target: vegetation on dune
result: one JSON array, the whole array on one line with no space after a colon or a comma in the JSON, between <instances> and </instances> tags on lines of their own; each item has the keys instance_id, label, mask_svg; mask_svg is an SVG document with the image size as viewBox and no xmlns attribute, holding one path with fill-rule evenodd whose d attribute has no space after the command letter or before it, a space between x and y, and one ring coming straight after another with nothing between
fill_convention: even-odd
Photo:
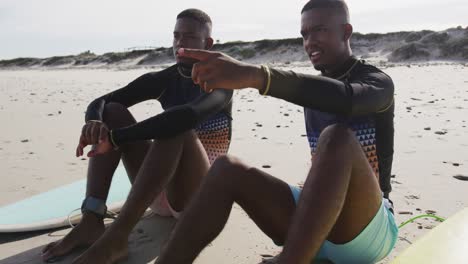
<instances>
[{"instance_id":1,"label":"vegetation on dune","mask_svg":"<svg viewBox=\"0 0 468 264\"><path fill-rule=\"evenodd\" d=\"M396 32L383 34L377 33L364 34L354 33L351 42L353 50L356 55L368 58L375 55L393 62L440 60L468 60L468 27L464 28L460 26L438 32L428 30ZM146 47L142 49L135 49L124 52L110 52L101 55L97 55L88 50L77 55L61 56L56 56L48 58L19 58L0 61L0 68L19 67L72 67L87 66L94 67L128 65L145 66L173 62L173 52L172 48L161 47L152 49ZM307 60L302 47L302 38L268 40L266 39L251 42L235 41L220 43L219 39L211 50L224 52L240 60L249 60L258 58L275 62L288 63L295 60Z\"/></svg>"}]
</instances>

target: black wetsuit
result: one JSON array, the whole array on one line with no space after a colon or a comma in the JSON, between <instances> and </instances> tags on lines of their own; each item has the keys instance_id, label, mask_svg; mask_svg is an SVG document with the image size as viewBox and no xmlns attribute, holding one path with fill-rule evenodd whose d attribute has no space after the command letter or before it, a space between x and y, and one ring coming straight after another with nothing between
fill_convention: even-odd
<instances>
[{"instance_id":1,"label":"black wetsuit","mask_svg":"<svg viewBox=\"0 0 468 264\"><path fill-rule=\"evenodd\" d=\"M391 78L379 69L353 57L351 57L342 68L332 76L325 77L300 74L294 72L271 69L271 84L268 95L283 99L305 107L305 117L307 134L312 153L316 151L317 141L324 128L334 123L345 123L355 132L358 140L361 144L371 166L379 177L380 186L386 198L391 190L390 180L393 157L394 133L393 121L394 117L394 86Z\"/></svg>"},{"instance_id":2,"label":"black wetsuit","mask_svg":"<svg viewBox=\"0 0 468 264\"><path fill-rule=\"evenodd\" d=\"M168 138L194 128L212 163L217 156L227 153L231 136L231 125L232 91L221 89L217 89L210 93L206 93L189 78L183 77L178 70L178 65L174 65L164 70L144 74L124 87L94 100L88 107L85 120L103 120L103 112L105 104L113 102L129 107L138 103L151 99L157 99L165 111L162 113L128 127L113 129L112 134L113 140L117 146L127 142L142 140Z\"/></svg>"}]
</instances>

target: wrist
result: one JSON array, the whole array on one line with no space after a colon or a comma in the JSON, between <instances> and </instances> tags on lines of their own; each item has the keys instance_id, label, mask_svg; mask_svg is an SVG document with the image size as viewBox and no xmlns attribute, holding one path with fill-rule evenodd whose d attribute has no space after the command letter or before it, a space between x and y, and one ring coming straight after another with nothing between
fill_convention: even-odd
<instances>
[{"instance_id":1,"label":"wrist","mask_svg":"<svg viewBox=\"0 0 468 264\"><path fill-rule=\"evenodd\" d=\"M260 65L262 66L251 66L253 67L251 71L251 82L253 86L252 87L258 90L261 95L267 95L270 89L271 83L271 72L269 67L265 65Z\"/></svg>"},{"instance_id":2,"label":"wrist","mask_svg":"<svg viewBox=\"0 0 468 264\"><path fill-rule=\"evenodd\" d=\"M264 72L261 66L255 65L248 65L247 71L249 72L248 78L247 79L248 83L244 86L260 90L265 86L265 84Z\"/></svg>"},{"instance_id":3,"label":"wrist","mask_svg":"<svg viewBox=\"0 0 468 264\"><path fill-rule=\"evenodd\" d=\"M87 120L86 123L93 123L91 122L99 123L103 123L103 121L101 120L96 120L92 119L94 120Z\"/></svg>"},{"instance_id":4,"label":"wrist","mask_svg":"<svg viewBox=\"0 0 468 264\"><path fill-rule=\"evenodd\" d=\"M108 137L109 141L112 146L114 150L117 150L118 149L118 145L116 143L114 139L113 132L113 130L109 130L108 133Z\"/></svg>"}]
</instances>

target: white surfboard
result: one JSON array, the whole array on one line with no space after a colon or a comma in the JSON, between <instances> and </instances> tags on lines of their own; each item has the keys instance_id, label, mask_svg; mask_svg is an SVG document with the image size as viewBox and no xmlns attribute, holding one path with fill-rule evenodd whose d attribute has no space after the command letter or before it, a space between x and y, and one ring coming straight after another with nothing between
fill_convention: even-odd
<instances>
[{"instance_id":1,"label":"white surfboard","mask_svg":"<svg viewBox=\"0 0 468 264\"><path fill-rule=\"evenodd\" d=\"M440 263L460 264L464 263L468 263L468 208L464 208L453 216L452 216L411 245L392 262L392 264L404 264L408 263L413 264Z\"/></svg>"},{"instance_id":2,"label":"white surfboard","mask_svg":"<svg viewBox=\"0 0 468 264\"><path fill-rule=\"evenodd\" d=\"M72 224L77 224L81 218L81 210L76 210L80 208L85 195L86 187L86 178L67 185L59 187L0 208L0 233L4 233L21 232L43 230L62 227L69 225L69 216ZM108 210L118 212L124 203L130 189L131 185L124 168L119 166L114 175L107 201ZM75 210L73 214L70 214Z\"/></svg>"}]
</instances>

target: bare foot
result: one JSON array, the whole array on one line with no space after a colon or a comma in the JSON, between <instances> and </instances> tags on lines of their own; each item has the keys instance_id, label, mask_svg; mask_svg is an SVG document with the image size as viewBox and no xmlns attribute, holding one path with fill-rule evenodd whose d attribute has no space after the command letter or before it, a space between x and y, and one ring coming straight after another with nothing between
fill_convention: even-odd
<instances>
[{"instance_id":1,"label":"bare foot","mask_svg":"<svg viewBox=\"0 0 468 264\"><path fill-rule=\"evenodd\" d=\"M72 262L72 264L112 264L117 262L128 257L128 238L126 237L113 234L108 235L106 234L99 239L87 250L81 255Z\"/></svg>"},{"instance_id":2,"label":"bare foot","mask_svg":"<svg viewBox=\"0 0 468 264\"><path fill-rule=\"evenodd\" d=\"M94 216L84 216L80 224L79 224L74 228L62 239L58 241L48 244L42 251L42 257L43 261L50 262L54 262L53 260L56 258L67 254L73 250L80 247L87 247L93 244L103 233L105 229L104 222L100 219L98 219Z\"/></svg>"}]
</instances>

